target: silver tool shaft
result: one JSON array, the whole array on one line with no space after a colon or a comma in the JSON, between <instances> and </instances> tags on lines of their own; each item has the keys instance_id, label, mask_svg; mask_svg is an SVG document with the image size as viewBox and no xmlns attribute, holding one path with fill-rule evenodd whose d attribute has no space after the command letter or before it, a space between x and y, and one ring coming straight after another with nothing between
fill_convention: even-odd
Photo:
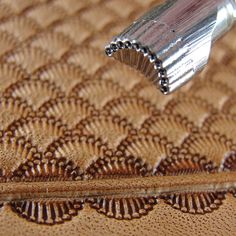
<instances>
[{"instance_id":1,"label":"silver tool shaft","mask_svg":"<svg viewBox=\"0 0 236 236\"><path fill-rule=\"evenodd\" d=\"M168 94L176 90L190 80L195 74L203 69L209 60L212 44L232 27L236 20L236 0L169 0L164 4L156 7L152 9L117 36L112 41L106 48L105 51L108 56L112 56L122 62L131 66L140 71L154 83L164 94Z\"/></svg>"}]
</instances>

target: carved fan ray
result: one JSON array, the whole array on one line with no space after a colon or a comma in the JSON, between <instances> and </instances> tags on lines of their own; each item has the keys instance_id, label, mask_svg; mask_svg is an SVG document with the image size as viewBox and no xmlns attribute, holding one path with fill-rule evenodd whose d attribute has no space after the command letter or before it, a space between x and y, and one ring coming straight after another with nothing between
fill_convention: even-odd
<instances>
[{"instance_id":1,"label":"carved fan ray","mask_svg":"<svg viewBox=\"0 0 236 236\"><path fill-rule=\"evenodd\" d=\"M91 207L96 209L100 213L112 218L119 219L119 220L124 219L128 220L135 218L139 218L149 212L157 202L155 198L146 196L148 197L126 197L122 198L110 197L101 197L88 200L91 202ZM132 178L136 176L145 176L150 175L150 170L147 165L141 160L130 156L128 157L119 157L101 158L94 162L87 170L87 178L92 179L122 178L127 177Z\"/></svg>"}]
</instances>

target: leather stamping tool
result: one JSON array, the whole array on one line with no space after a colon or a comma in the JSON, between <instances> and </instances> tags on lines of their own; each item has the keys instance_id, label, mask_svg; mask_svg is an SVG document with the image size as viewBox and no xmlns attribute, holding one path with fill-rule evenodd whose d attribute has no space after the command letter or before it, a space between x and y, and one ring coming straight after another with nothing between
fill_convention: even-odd
<instances>
[{"instance_id":1,"label":"leather stamping tool","mask_svg":"<svg viewBox=\"0 0 236 236\"><path fill-rule=\"evenodd\" d=\"M231 28L236 20L236 0L168 0L165 4L155 7L145 14L112 40L112 41L105 49L106 54L113 57L126 64L127 64L140 71L154 83L160 90L163 94L168 94L176 90L190 80L197 72L201 71L208 62L211 49L213 43Z\"/></svg>"}]
</instances>

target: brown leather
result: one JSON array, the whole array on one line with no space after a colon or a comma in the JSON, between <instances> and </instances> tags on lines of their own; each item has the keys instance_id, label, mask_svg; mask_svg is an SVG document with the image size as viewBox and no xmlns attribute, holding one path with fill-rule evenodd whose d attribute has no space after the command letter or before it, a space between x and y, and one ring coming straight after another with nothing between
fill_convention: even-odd
<instances>
[{"instance_id":1,"label":"brown leather","mask_svg":"<svg viewBox=\"0 0 236 236\"><path fill-rule=\"evenodd\" d=\"M174 176L193 174L206 177L211 174L226 171L235 171L236 167L236 82L236 32L235 28L215 45L210 63L204 71L180 91L164 97L142 75L126 66L106 57L103 51L104 45L116 34L146 10L161 1L147 0L3 0L0 3L0 136L0 162L2 183L7 180L23 183L35 181L47 183L54 181L69 181L104 180L114 179L122 185L122 178L134 178L131 186L135 185L135 178L149 176ZM133 197L126 195L125 189L121 198L101 197L78 200L42 199L36 201L9 201L0 208L0 235L202 235L236 235L236 207L235 190L231 189L228 193L214 191L202 193L196 190L192 192L167 194L157 198L149 195ZM21 194L17 189L12 189L16 194L20 199ZM193 185L201 177L191 180ZM207 177L210 186L212 177ZM36 193L39 185L34 186Z\"/></svg>"}]
</instances>

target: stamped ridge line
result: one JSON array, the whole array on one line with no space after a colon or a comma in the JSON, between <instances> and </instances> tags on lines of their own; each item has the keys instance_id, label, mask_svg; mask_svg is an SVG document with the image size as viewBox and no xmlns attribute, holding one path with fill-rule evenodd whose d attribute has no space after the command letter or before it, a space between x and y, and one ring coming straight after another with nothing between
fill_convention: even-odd
<instances>
[{"instance_id":1,"label":"stamped ridge line","mask_svg":"<svg viewBox=\"0 0 236 236\"><path fill-rule=\"evenodd\" d=\"M17 182L9 181L0 183L0 201L6 202L32 199L30 200L51 199L82 199L98 197L129 197L133 196L138 197L142 197L159 196L163 194L195 192L216 192L220 191L224 192L236 187L236 172L218 172L220 173L206 174L207 173L175 176L158 176L144 177L124 178L102 179L71 181L59 181L37 182Z\"/></svg>"}]
</instances>

